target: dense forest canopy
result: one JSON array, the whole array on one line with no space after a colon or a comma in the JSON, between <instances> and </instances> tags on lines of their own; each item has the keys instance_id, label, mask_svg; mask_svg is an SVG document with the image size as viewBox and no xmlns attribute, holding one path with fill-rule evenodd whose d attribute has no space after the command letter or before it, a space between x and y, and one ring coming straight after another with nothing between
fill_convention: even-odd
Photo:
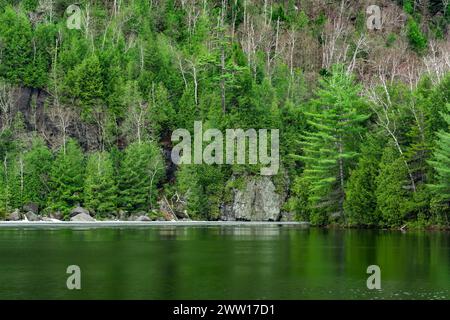
<instances>
[{"instance_id":1,"label":"dense forest canopy","mask_svg":"<svg viewBox=\"0 0 450 320\"><path fill-rule=\"evenodd\" d=\"M205 128L280 129L280 171L271 178L283 200L283 211L294 213L297 219L323 225L335 222L357 226L448 225L450 210L450 6L448 0L388 0L366 1L289 0L283 1L257 0L84 0L74 4L72 0L0 0L0 212L2 216L33 201L46 214L59 211L67 215L74 206L83 205L99 218L120 213L157 212L161 202L179 202L192 219L217 220L233 189L241 187L243 180L258 174L260 168L250 165L186 165L177 167L170 161L171 133L178 128L193 130L194 121L201 120ZM367 28L369 5L379 5L381 28Z\"/></svg>"}]
</instances>

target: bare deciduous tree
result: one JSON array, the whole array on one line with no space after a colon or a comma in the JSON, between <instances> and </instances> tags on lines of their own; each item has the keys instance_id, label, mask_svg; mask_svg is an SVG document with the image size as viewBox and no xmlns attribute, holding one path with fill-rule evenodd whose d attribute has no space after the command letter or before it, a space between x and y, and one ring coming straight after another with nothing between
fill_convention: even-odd
<instances>
[{"instance_id":1,"label":"bare deciduous tree","mask_svg":"<svg viewBox=\"0 0 450 320\"><path fill-rule=\"evenodd\" d=\"M379 92L374 84L366 91L366 95L371 102L370 106L377 118L377 123L392 139L397 150L402 157L407 170L413 191L416 192L416 187L410 166L404 157L404 151L399 141L397 129L397 123L393 115L395 114L395 110L391 100L390 94L388 89L386 77L385 73L380 69L378 74L379 78L379 83L382 89L382 93Z\"/></svg>"},{"instance_id":2,"label":"bare deciduous tree","mask_svg":"<svg viewBox=\"0 0 450 320\"><path fill-rule=\"evenodd\" d=\"M66 147L67 139L68 129L73 122L75 117L75 113L72 109L68 107L58 106L53 106L49 112L50 119L55 123L55 125L59 130L61 134L62 139L61 146L62 144L64 155L66 151ZM45 132L44 135L45 137Z\"/></svg>"},{"instance_id":3,"label":"bare deciduous tree","mask_svg":"<svg viewBox=\"0 0 450 320\"><path fill-rule=\"evenodd\" d=\"M15 103L14 93L12 87L6 84L2 83L0 85L0 128L1 132L11 127L12 121L13 119L12 110Z\"/></svg>"},{"instance_id":4,"label":"bare deciduous tree","mask_svg":"<svg viewBox=\"0 0 450 320\"><path fill-rule=\"evenodd\" d=\"M424 57L423 60L424 66L425 64L426 71L430 76L431 80L436 84L440 82L444 76L450 69L450 42L442 43L438 43L432 39L429 44L429 54Z\"/></svg>"}]
</instances>

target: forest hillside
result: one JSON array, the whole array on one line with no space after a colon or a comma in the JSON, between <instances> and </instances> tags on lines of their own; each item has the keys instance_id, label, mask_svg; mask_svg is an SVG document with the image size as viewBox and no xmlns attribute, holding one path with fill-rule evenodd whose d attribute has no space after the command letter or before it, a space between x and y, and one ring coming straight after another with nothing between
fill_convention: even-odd
<instances>
[{"instance_id":1,"label":"forest hillside","mask_svg":"<svg viewBox=\"0 0 450 320\"><path fill-rule=\"evenodd\" d=\"M450 210L450 6L448 0L378 0L374 1L322 0L80 0L0 0L0 217L8 218L11 212L34 204L42 216L58 215L66 220L74 207L82 206L98 219L125 218L138 213L154 218L173 214L179 217L202 220L234 219L251 220L239 205L244 199L270 215L269 220L294 219L324 225L335 223L352 226L401 227L449 226ZM182 127L193 132L195 120L202 122L204 128L280 129L280 168L275 176L260 177L260 165L223 165L197 164L176 166L171 160L172 132Z\"/></svg>"}]
</instances>

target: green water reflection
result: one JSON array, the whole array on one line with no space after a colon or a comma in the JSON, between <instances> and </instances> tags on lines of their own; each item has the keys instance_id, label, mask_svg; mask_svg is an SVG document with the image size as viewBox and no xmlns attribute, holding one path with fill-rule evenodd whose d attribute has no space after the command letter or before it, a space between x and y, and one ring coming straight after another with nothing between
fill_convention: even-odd
<instances>
[{"instance_id":1,"label":"green water reflection","mask_svg":"<svg viewBox=\"0 0 450 320\"><path fill-rule=\"evenodd\" d=\"M443 232L397 232L366 230L329 230L291 226L227 226L195 227L169 226L165 227L77 229L32 229L0 230L0 299L236 299L450 299L450 234ZM381 267L382 290L378 291L368 290L366 286L366 267L373 264ZM67 265L79 265L81 269L82 290L71 290L66 289Z\"/></svg>"}]
</instances>

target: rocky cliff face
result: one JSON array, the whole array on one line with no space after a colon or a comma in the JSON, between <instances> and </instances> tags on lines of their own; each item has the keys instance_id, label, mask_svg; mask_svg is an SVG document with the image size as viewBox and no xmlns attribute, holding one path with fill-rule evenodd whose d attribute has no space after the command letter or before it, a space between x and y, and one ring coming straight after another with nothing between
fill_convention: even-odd
<instances>
[{"instance_id":1,"label":"rocky cliff face","mask_svg":"<svg viewBox=\"0 0 450 320\"><path fill-rule=\"evenodd\" d=\"M252 177L245 180L245 186L242 190L238 189L233 189L233 199L230 203L223 205L221 219L228 221L240 220L243 221L279 221L281 215L280 210L282 202L282 198L276 191L275 186L269 177Z\"/></svg>"}]
</instances>

